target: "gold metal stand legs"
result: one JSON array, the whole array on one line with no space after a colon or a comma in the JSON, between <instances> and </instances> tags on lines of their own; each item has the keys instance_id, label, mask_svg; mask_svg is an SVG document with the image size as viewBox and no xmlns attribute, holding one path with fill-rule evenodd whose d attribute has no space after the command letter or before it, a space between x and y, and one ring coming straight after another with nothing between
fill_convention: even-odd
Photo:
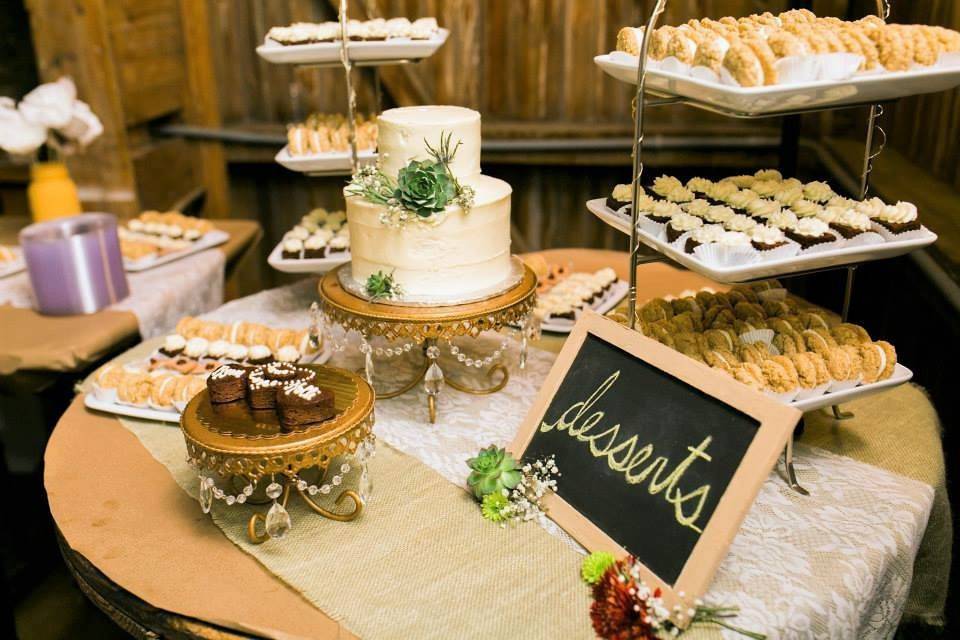
<instances>
[{"instance_id":1,"label":"gold metal stand legs","mask_svg":"<svg viewBox=\"0 0 960 640\"><path fill-rule=\"evenodd\" d=\"M293 488L297 492L310 509L323 517L340 522L346 522L354 520L360 516L364 507L364 502L358 493L353 490L344 490L336 498L334 504L339 507L347 498L353 501L354 507L350 513L338 513L330 511L317 504L308 492L297 487L292 481L287 481L280 503L285 510ZM271 539L266 530L266 516L259 512L253 514L248 522L248 527L247 531L249 540L254 544L261 544Z\"/></svg>"}]
</instances>

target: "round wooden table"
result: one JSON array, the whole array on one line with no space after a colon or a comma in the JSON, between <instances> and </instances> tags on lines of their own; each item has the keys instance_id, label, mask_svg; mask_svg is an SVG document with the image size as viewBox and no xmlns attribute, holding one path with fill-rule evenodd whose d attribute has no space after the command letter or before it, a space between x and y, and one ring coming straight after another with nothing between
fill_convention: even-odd
<instances>
[{"instance_id":1,"label":"round wooden table","mask_svg":"<svg viewBox=\"0 0 960 640\"><path fill-rule=\"evenodd\" d=\"M250 638L254 637L343 639L356 637L266 570L254 558L234 546L187 495L170 474L115 417L86 411L79 396L63 415L51 437L46 452L45 483L64 558L84 593L122 628L136 637ZM809 419L803 441L920 479L932 485L942 484L943 460L936 413L920 389L907 385L877 396L853 409L864 412L865 419L849 421L839 428L825 418ZM642 265L641 299L698 288L709 283L698 276L660 264ZM624 275L625 253L575 250L545 252L548 261L564 261L580 271L613 265ZM906 419L911 427L911 459L897 461L903 469L882 459L885 447ZM890 419L898 424L882 425L883 416L900 410L909 405L911 414ZM540 346L556 351L564 340L559 336L546 336Z\"/></svg>"}]
</instances>

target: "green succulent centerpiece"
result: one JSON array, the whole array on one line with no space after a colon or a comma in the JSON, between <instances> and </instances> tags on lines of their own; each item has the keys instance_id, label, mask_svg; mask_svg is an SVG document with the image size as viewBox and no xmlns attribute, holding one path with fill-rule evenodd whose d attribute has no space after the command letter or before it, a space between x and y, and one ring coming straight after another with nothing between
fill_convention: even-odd
<instances>
[{"instance_id":1,"label":"green succulent centerpiece","mask_svg":"<svg viewBox=\"0 0 960 640\"><path fill-rule=\"evenodd\" d=\"M402 287L394 280L392 272L388 275L379 270L378 272L369 276L365 284L365 290L367 294L372 300L393 299L399 298L402 294Z\"/></svg>"},{"instance_id":2,"label":"green succulent centerpiece","mask_svg":"<svg viewBox=\"0 0 960 640\"><path fill-rule=\"evenodd\" d=\"M522 476L517 460L508 452L504 449L492 445L480 451L476 457L468 459L467 463L471 470L467 482L476 498L481 501L486 495L514 489L519 483Z\"/></svg>"},{"instance_id":3,"label":"green succulent centerpiece","mask_svg":"<svg viewBox=\"0 0 960 640\"><path fill-rule=\"evenodd\" d=\"M460 184L449 167L462 142L451 146L452 134L442 132L437 149L424 140L430 159L426 160L413 160L400 170L396 179L386 174L377 167L363 167L349 181L346 192L351 195L358 195L376 204L384 205L386 209L381 215L381 223L394 227L401 227L412 221L435 223L439 221L447 206L453 204L468 212L472 209L475 194L471 187Z\"/></svg>"}]
</instances>

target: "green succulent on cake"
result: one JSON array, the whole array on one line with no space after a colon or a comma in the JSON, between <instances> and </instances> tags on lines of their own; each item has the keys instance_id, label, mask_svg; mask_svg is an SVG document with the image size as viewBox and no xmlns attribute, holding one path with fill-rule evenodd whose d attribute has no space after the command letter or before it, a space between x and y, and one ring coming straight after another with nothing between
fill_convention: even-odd
<instances>
[{"instance_id":1,"label":"green succulent on cake","mask_svg":"<svg viewBox=\"0 0 960 640\"><path fill-rule=\"evenodd\" d=\"M477 499L481 500L487 495L513 489L518 485L521 479L521 472L515 458L504 449L493 446L481 450L477 456L468 460L467 463L471 470L467 482Z\"/></svg>"},{"instance_id":2,"label":"green succulent on cake","mask_svg":"<svg viewBox=\"0 0 960 640\"><path fill-rule=\"evenodd\" d=\"M365 284L365 290L371 300L392 299L402 296L402 288L394 280L392 272L388 275L379 270L377 273L369 276Z\"/></svg>"},{"instance_id":3,"label":"green succulent on cake","mask_svg":"<svg viewBox=\"0 0 960 640\"><path fill-rule=\"evenodd\" d=\"M346 189L347 194L360 196L375 204L383 205L385 209L381 216L381 222L387 226L400 227L412 220L435 221L448 205L454 204L469 213L474 201L474 189L460 184L449 167L462 142L452 145L452 134L441 132L439 145L435 148L424 141L430 160L413 160L400 170L396 180L374 167L363 167L352 177Z\"/></svg>"},{"instance_id":4,"label":"green succulent on cake","mask_svg":"<svg viewBox=\"0 0 960 640\"><path fill-rule=\"evenodd\" d=\"M398 202L405 208L416 213L420 218L426 218L444 210L449 202L456 196L456 190L455 183L448 174L444 166L436 162L422 161L412 161L398 173L398 185L394 195Z\"/></svg>"}]
</instances>

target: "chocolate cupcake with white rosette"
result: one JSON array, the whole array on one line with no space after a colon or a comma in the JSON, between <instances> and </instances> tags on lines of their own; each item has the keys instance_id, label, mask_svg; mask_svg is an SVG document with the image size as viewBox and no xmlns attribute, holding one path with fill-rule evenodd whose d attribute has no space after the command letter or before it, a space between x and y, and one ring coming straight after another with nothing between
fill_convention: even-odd
<instances>
[{"instance_id":1,"label":"chocolate cupcake with white rosette","mask_svg":"<svg viewBox=\"0 0 960 640\"><path fill-rule=\"evenodd\" d=\"M751 187L751 190L758 194L761 198L773 198L776 193L781 189L781 180L756 180Z\"/></svg>"},{"instance_id":2,"label":"chocolate cupcake with white rosette","mask_svg":"<svg viewBox=\"0 0 960 640\"><path fill-rule=\"evenodd\" d=\"M861 235L872 231L873 226L869 216L852 209L847 209L837 214L829 224L830 228L838 233L845 239L849 240Z\"/></svg>"},{"instance_id":3,"label":"chocolate cupcake with white rosette","mask_svg":"<svg viewBox=\"0 0 960 640\"><path fill-rule=\"evenodd\" d=\"M702 219L687 213L681 212L672 217L666 226L666 236L669 243L675 242L686 232L695 230L704 224Z\"/></svg>"},{"instance_id":4,"label":"chocolate cupcake with white rosette","mask_svg":"<svg viewBox=\"0 0 960 640\"><path fill-rule=\"evenodd\" d=\"M747 213L759 221L765 221L781 212L783 208L778 202L758 197L749 202L746 208Z\"/></svg>"},{"instance_id":5,"label":"chocolate cupcake with white rosette","mask_svg":"<svg viewBox=\"0 0 960 640\"><path fill-rule=\"evenodd\" d=\"M791 210L785 209L781 209L767 218L765 222L766 226L783 230L791 227L797 223L800 219Z\"/></svg>"},{"instance_id":6,"label":"chocolate cupcake with white rosette","mask_svg":"<svg viewBox=\"0 0 960 640\"><path fill-rule=\"evenodd\" d=\"M740 188L732 181L726 179L712 184L704 194L715 204L722 204L727 203L729 198L735 193L739 192Z\"/></svg>"},{"instance_id":7,"label":"chocolate cupcake with white rosette","mask_svg":"<svg viewBox=\"0 0 960 640\"><path fill-rule=\"evenodd\" d=\"M752 246L760 252L771 251L787 245L788 239L782 230L778 228L762 225L758 225L749 232Z\"/></svg>"},{"instance_id":8,"label":"chocolate cupcake with white rosette","mask_svg":"<svg viewBox=\"0 0 960 640\"><path fill-rule=\"evenodd\" d=\"M623 208L628 206L632 203L633 191L631 184L617 184L613 189L610 196L606 199L605 203L608 208L614 211L618 211ZM638 194L644 193L643 187L639 187Z\"/></svg>"},{"instance_id":9,"label":"chocolate cupcake with white rosette","mask_svg":"<svg viewBox=\"0 0 960 640\"><path fill-rule=\"evenodd\" d=\"M750 203L760 198L757 193L749 189L742 189L731 193L724 199L724 202L736 210L743 212L747 212L747 209Z\"/></svg>"},{"instance_id":10,"label":"chocolate cupcake with white rosette","mask_svg":"<svg viewBox=\"0 0 960 640\"><path fill-rule=\"evenodd\" d=\"M792 240L798 243L802 250L807 250L813 247L833 242L837 240L837 236L830 232L830 228L828 224L816 218L804 218L785 230L785 235Z\"/></svg>"},{"instance_id":11,"label":"chocolate cupcake with white rosette","mask_svg":"<svg viewBox=\"0 0 960 640\"><path fill-rule=\"evenodd\" d=\"M760 224L750 216L739 214L734 214L725 220L723 224L726 230L743 232L748 234Z\"/></svg>"},{"instance_id":12,"label":"chocolate cupcake with white rosette","mask_svg":"<svg viewBox=\"0 0 960 640\"><path fill-rule=\"evenodd\" d=\"M703 262L709 265L720 267L726 267L744 264L756 260L756 252L751 243L750 236L744 233L735 231L723 231L714 241L707 244L702 244L694 249L694 254Z\"/></svg>"},{"instance_id":13,"label":"chocolate cupcake with white rosette","mask_svg":"<svg viewBox=\"0 0 960 640\"><path fill-rule=\"evenodd\" d=\"M804 198L813 202L821 204L827 203L836 196L835 192L826 182L818 181L812 181L804 185L803 190Z\"/></svg>"},{"instance_id":14,"label":"chocolate cupcake with white rosette","mask_svg":"<svg viewBox=\"0 0 960 640\"><path fill-rule=\"evenodd\" d=\"M684 187L680 180L675 177L666 175L662 175L654 180L651 189L654 193L662 198L666 198L669 193L676 189Z\"/></svg>"},{"instance_id":15,"label":"chocolate cupcake with white rosette","mask_svg":"<svg viewBox=\"0 0 960 640\"><path fill-rule=\"evenodd\" d=\"M894 238L909 232L922 230L922 226L919 220L917 207L911 203L901 201L894 205L886 205L873 219L884 233L890 237Z\"/></svg>"},{"instance_id":16,"label":"chocolate cupcake with white rosette","mask_svg":"<svg viewBox=\"0 0 960 640\"><path fill-rule=\"evenodd\" d=\"M658 224L667 224L676 215L684 212L678 204L663 200L661 201L656 201L650 211L646 213L646 217L650 220Z\"/></svg>"},{"instance_id":17,"label":"chocolate cupcake with white rosette","mask_svg":"<svg viewBox=\"0 0 960 640\"><path fill-rule=\"evenodd\" d=\"M684 252L692 254L699 245L718 242L725 230L722 224L706 224L693 230L689 235L684 245Z\"/></svg>"},{"instance_id":18,"label":"chocolate cupcake with white rosette","mask_svg":"<svg viewBox=\"0 0 960 640\"><path fill-rule=\"evenodd\" d=\"M812 201L804 199L801 199L791 204L790 210L795 213L798 218L815 217L823 210L823 207Z\"/></svg>"}]
</instances>

